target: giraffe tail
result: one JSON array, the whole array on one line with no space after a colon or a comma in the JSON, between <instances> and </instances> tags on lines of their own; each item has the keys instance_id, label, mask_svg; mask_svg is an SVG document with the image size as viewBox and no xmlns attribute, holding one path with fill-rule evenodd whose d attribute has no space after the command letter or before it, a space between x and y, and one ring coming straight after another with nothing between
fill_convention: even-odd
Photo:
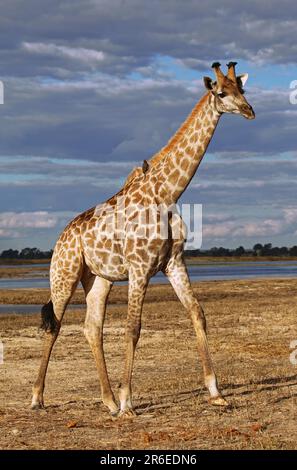
<instances>
[{"instance_id":1,"label":"giraffe tail","mask_svg":"<svg viewBox=\"0 0 297 470\"><path fill-rule=\"evenodd\" d=\"M40 328L47 332L51 333L55 333L59 328L59 322L56 317L55 315L52 301L51 300L41 308L41 320L42 320Z\"/></svg>"}]
</instances>

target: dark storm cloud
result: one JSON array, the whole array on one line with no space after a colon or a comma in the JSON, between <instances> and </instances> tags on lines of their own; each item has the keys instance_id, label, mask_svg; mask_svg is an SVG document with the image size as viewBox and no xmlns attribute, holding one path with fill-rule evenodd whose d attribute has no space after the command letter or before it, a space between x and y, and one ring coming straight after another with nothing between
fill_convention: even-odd
<instances>
[{"instance_id":1,"label":"dark storm cloud","mask_svg":"<svg viewBox=\"0 0 297 470\"><path fill-rule=\"evenodd\" d=\"M140 160L148 156L165 143L169 136L186 116L194 103L193 95L177 82L148 80L144 82L123 79L115 82L108 76L92 82L80 82L63 86L46 85L25 80L7 81L5 91L5 103L0 110L2 117L2 124L0 130L1 154L43 155L52 157L87 158L104 161L111 159Z\"/></svg>"},{"instance_id":2,"label":"dark storm cloud","mask_svg":"<svg viewBox=\"0 0 297 470\"><path fill-rule=\"evenodd\" d=\"M99 66L101 71L122 74L137 67L149 64L152 56L156 54L168 55L186 61L191 61L191 67L204 68L204 61L220 58L240 57L262 63L282 63L295 62L296 54L295 34L297 23L297 4L291 0L260 2L256 1L240 2L234 0L199 2L192 0L181 2L177 0L154 1L146 2L139 0L71 0L40 2L33 0L22 2L15 0L1 1L0 40L2 52L1 57L3 68L8 74L27 75L49 74L60 76L71 71L84 70L89 67ZM105 54L101 60L79 60L78 55L71 57L71 50L54 50L55 47L78 48ZM22 46L23 43L32 43L31 48Z\"/></svg>"},{"instance_id":3,"label":"dark storm cloud","mask_svg":"<svg viewBox=\"0 0 297 470\"><path fill-rule=\"evenodd\" d=\"M295 55L295 39L297 4L292 1L277 2L273 0L263 5L255 0L244 5L234 0L202 2L114 0L70 0L45 2L9 0L1 3L0 34L0 55L2 76L5 86L5 104L1 107L0 154L42 155L46 157L87 158L99 161L114 160L140 160L147 158L162 146L181 123L202 93L201 85L192 90L185 84L164 76L152 62L155 55L168 55L197 69L208 69L213 59L232 57L270 63L288 63ZM251 91L247 84L247 96L254 106L257 114L256 122L246 123L233 117L224 117L211 144L210 151L248 150L252 151L289 150L294 148L295 118L285 113L290 107L286 93ZM146 76L146 80L128 80L127 73L140 70ZM202 74L197 72L201 84Z\"/></svg>"},{"instance_id":4,"label":"dark storm cloud","mask_svg":"<svg viewBox=\"0 0 297 470\"><path fill-rule=\"evenodd\" d=\"M45 83L40 81L8 79L5 85L5 104L1 106L0 149L1 155L32 155L61 158L85 158L97 161L126 160L138 162L149 157L162 147L181 124L204 91L201 80L194 84L175 80L158 78L135 80L102 75L87 81ZM257 119L249 122L238 116L223 116L209 148L210 152L227 151L269 152L295 150L295 133L296 111L289 101L289 92L271 90L249 89L247 84L247 98L255 108Z\"/></svg>"},{"instance_id":5,"label":"dark storm cloud","mask_svg":"<svg viewBox=\"0 0 297 470\"><path fill-rule=\"evenodd\" d=\"M113 194L113 189L109 194L108 190L101 191L94 186L89 186L84 184L68 185L57 184L50 187L43 184L35 184L28 186L13 186L10 184L1 184L0 189L0 212L12 211L21 212L34 210L62 211L66 211L70 210L77 213L81 212L95 205Z\"/></svg>"}]
</instances>

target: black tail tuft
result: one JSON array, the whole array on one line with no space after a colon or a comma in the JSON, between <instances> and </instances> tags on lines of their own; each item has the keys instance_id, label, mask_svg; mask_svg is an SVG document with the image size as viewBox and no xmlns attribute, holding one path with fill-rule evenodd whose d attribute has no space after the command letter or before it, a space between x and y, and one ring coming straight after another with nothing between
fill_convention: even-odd
<instances>
[{"instance_id":1,"label":"black tail tuft","mask_svg":"<svg viewBox=\"0 0 297 470\"><path fill-rule=\"evenodd\" d=\"M52 302L51 300L41 308L41 316L42 322L40 328L46 331L46 332L55 333L59 328L60 324L55 315Z\"/></svg>"}]
</instances>

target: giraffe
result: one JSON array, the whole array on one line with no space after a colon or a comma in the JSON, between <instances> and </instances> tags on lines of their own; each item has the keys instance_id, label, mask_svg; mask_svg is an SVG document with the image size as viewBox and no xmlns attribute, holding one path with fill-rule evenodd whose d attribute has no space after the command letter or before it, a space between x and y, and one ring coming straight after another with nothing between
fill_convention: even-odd
<instances>
[{"instance_id":1,"label":"giraffe","mask_svg":"<svg viewBox=\"0 0 297 470\"><path fill-rule=\"evenodd\" d=\"M186 234L184 225L179 215L168 211L168 237L153 236L141 222L132 223L139 214L145 215L150 206L164 204L169 207L176 203L191 181L205 153L222 113L239 114L250 120L255 118L254 111L245 99L243 87L248 77L247 73L236 77L235 62L229 62L227 75L223 74L219 62L212 64L217 79L204 77L206 92L179 129L164 147L147 162L133 170L120 191L104 203L79 215L68 224L57 241L50 266L50 279L51 293L49 301L42 309L42 327L45 331L43 351L38 376L33 388L32 409L44 407L43 395L46 373L52 349L59 333L64 312L80 280L85 293L87 307L84 332L94 356L98 372L101 391L101 399L113 416L133 415L131 380L136 346L140 335L142 308L146 291L150 278L161 270L166 275L181 302L191 318L196 335L199 355L202 363L205 383L210 395L209 403L220 406L227 406L226 401L219 390L206 336L206 322L203 310L194 294L183 258L183 251ZM110 385L103 349L103 329L107 300L113 281L128 280L128 309L125 334L125 358L119 392L119 406ZM152 225L157 228L161 223L160 214L156 212ZM109 222L115 215L123 222L117 225ZM171 236L177 223L181 227L176 237ZM121 218L128 210L128 217Z\"/></svg>"}]
</instances>

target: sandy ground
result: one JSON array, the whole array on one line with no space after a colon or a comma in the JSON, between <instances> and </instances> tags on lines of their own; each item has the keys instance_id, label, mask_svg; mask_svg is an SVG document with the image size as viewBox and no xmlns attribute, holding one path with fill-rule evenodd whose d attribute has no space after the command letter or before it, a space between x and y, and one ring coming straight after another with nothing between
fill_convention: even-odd
<instances>
[{"instance_id":1,"label":"sandy ground","mask_svg":"<svg viewBox=\"0 0 297 470\"><path fill-rule=\"evenodd\" d=\"M113 421L101 401L95 365L82 331L84 310L68 311L50 363L45 396L46 410L32 412L29 407L32 384L39 364L42 335L38 332L39 315L0 315L0 333L4 348L4 363L0 365L0 449L280 449L297 449L296 405L297 389L297 367L289 362L290 341L297 339L296 309L297 280L259 280L248 281L203 282L194 286L207 315L210 346L223 393L231 405L229 409L217 409L208 404L196 348L195 336L189 319L169 286L150 286L144 308L142 332L136 356L133 381L135 405L138 417ZM107 316L105 331L105 349L112 386L116 391L123 365L126 287L116 287L112 291ZM41 303L49 296L47 290L1 291L0 301L4 303ZM76 301L82 301L82 292L77 292Z\"/></svg>"}]
</instances>

